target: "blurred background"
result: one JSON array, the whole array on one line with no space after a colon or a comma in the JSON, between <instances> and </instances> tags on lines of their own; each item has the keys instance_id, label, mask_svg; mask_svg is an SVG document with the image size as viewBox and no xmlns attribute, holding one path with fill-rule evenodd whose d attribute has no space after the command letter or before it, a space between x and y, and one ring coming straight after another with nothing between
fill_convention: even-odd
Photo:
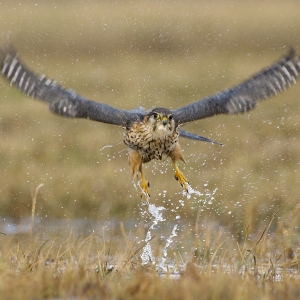
<instances>
[{"instance_id":1,"label":"blurred background","mask_svg":"<svg viewBox=\"0 0 300 300\"><path fill-rule=\"evenodd\" d=\"M203 0L159 1L144 0L136 1L4 1L0 2L1 43L12 42L27 65L38 73L42 73L84 96L122 109L165 107L174 109L236 84L280 58L292 45L300 54L300 27L299 16L300 4L298 0L274 1ZM286 92L259 105L257 109L246 115L214 117L189 124L185 129L223 143L225 147L182 139L181 144L188 164L180 166L195 190L202 192L202 196L193 195L189 200L182 195L181 187L174 179L174 170L170 161L148 163L145 167L146 178L151 182L151 202L166 207L165 214L172 213L172 208L187 223L204 222L220 224L235 233L252 232L266 223L277 210L287 205L277 218L284 228L298 226L300 169L299 163L300 143L299 139L300 89L300 83ZM64 119L49 112L47 105L23 96L1 78L0 84L0 222L11 220L15 225L31 215L32 193L39 184L44 184L37 197L36 216L39 220L135 220L140 218L140 197L132 182L127 160L127 151L122 141L123 133L121 128L85 120Z\"/></svg>"}]
</instances>

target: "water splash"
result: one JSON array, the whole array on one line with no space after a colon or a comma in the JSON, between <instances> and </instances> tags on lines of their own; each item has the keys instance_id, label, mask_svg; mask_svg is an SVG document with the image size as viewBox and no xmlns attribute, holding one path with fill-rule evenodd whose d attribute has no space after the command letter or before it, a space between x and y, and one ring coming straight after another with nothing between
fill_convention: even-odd
<instances>
[{"instance_id":1,"label":"water splash","mask_svg":"<svg viewBox=\"0 0 300 300\"><path fill-rule=\"evenodd\" d=\"M149 197L145 192L142 187L141 184L141 180L138 180L134 179L133 182L134 187L137 192L141 192L140 193L142 200L142 201L144 205L148 205Z\"/></svg>"},{"instance_id":2,"label":"water splash","mask_svg":"<svg viewBox=\"0 0 300 300\"><path fill-rule=\"evenodd\" d=\"M148 213L149 213L152 219L152 223L148 230L146 234L145 242L146 244L143 248L143 250L141 256L140 256L142 260L142 265L146 265L150 263L155 264L155 258L153 255L152 249L150 243L149 243L152 238L152 231L158 223L158 222L162 222L166 220L162 217L162 210L165 210L165 208L161 206L157 207L153 204L149 203L147 211L141 211L141 215L144 216Z\"/></svg>"},{"instance_id":3,"label":"water splash","mask_svg":"<svg viewBox=\"0 0 300 300\"><path fill-rule=\"evenodd\" d=\"M188 188L188 192L181 192L184 197L178 200L178 203L174 202L171 198L167 197L167 191L163 191L164 203L170 206L170 208L166 208L162 206L157 207L153 204L149 203L146 205L140 205L140 214L145 221L148 228L144 242L146 243L140 256L143 265L151 264L155 265L157 258L154 257L150 243L153 238L152 232L160 222L163 222L167 220L163 217L163 211L168 210L172 216L172 222L174 225L169 238L163 237L166 241L165 245L162 252L162 257L159 264L157 266L163 273L168 272L168 267L166 264L169 246L174 242L174 238L177 236L181 226L181 210L185 205L185 200L193 197L192 205L192 209L199 209L199 205L201 206L200 210L204 210L207 205L211 205L215 199L214 196L217 190L217 188L212 191L205 184L203 193L194 189L189 184Z\"/></svg>"},{"instance_id":4,"label":"water splash","mask_svg":"<svg viewBox=\"0 0 300 300\"><path fill-rule=\"evenodd\" d=\"M216 188L212 191L207 188L205 188L203 196L204 196L204 199L201 200L202 204L206 204L211 205L215 199L214 195L215 195L218 189L219 188Z\"/></svg>"},{"instance_id":5,"label":"water splash","mask_svg":"<svg viewBox=\"0 0 300 300\"><path fill-rule=\"evenodd\" d=\"M151 232L152 231L148 230L145 240L146 244L143 248L143 251L141 255L140 256L142 260L142 265L146 265L150 263L150 261L153 265L155 262L155 258L153 254L152 249L150 243L151 238L152 240Z\"/></svg>"},{"instance_id":6,"label":"water splash","mask_svg":"<svg viewBox=\"0 0 300 300\"><path fill-rule=\"evenodd\" d=\"M187 184L188 190L189 191L183 190L182 194L188 198L186 199L190 199L192 195L203 196L203 193L192 188L190 184Z\"/></svg>"},{"instance_id":7,"label":"water splash","mask_svg":"<svg viewBox=\"0 0 300 300\"><path fill-rule=\"evenodd\" d=\"M165 266L165 264L167 257L167 250L173 241L173 237L176 237L177 235L177 231L178 227L177 223L173 228L172 232L168 239L167 238L167 242L163 250L163 258L162 256L161 262L159 266L163 271L167 272L167 270Z\"/></svg>"},{"instance_id":8,"label":"water splash","mask_svg":"<svg viewBox=\"0 0 300 300\"><path fill-rule=\"evenodd\" d=\"M113 145L105 145L107 146L103 146L100 150L101 153L103 150L107 148L111 148L115 146Z\"/></svg>"},{"instance_id":9,"label":"water splash","mask_svg":"<svg viewBox=\"0 0 300 300\"><path fill-rule=\"evenodd\" d=\"M182 195L188 200L193 196L192 207L192 209L198 209L200 204L202 206L204 211L205 206L207 208L209 207L206 205L212 205L215 200L215 195L218 189L218 188L213 189L215 190L211 190L208 188L208 184L204 184L204 190L201 192L192 188L189 184L188 187L188 191L182 191ZM180 200L183 202L184 204L184 200Z\"/></svg>"},{"instance_id":10,"label":"water splash","mask_svg":"<svg viewBox=\"0 0 300 300\"><path fill-rule=\"evenodd\" d=\"M153 204L149 204L148 209L149 214L153 217L152 224L149 228L147 232L145 240L146 244L143 248L143 250L141 256L140 256L142 260L142 265L146 265L150 263L155 264L156 261L151 248L150 242L152 238L152 231L159 222L162 222L167 220L163 218L161 211L166 209L163 206L157 207ZM165 264L167 257L167 251L169 247L173 241L173 238L177 236L178 224L176 224L173 228L171 234L167 239L166 245L163 249L163 255L161 261L161 262L158 267L164 271L166 272L167 270L165 266Z\"/></svg>"}]
</instances>

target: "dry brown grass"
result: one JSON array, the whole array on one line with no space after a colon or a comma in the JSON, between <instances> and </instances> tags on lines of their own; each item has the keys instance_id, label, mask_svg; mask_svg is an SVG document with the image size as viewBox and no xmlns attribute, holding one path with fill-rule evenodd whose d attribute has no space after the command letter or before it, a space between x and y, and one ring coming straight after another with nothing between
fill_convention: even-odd
<instances>
[{"instance_id":1,"label":"dry brown grass","mask_svg":"<svg viewBox=\"0 0 300 300\"><path fill-rule=\"evenodd\" d=\"M247 243L238 245L235 236L221 228L206 227L203 231L195 228L194 235L186 231L185 237L192 239L195 247L189 247L184 255L177 249L170 251L164 270L159 267L162 245L158 244L158 237L151 240L151 247L156 253L156 264L142 265L140 257L142 245L134 243L135 237L140 235L139 229L130 236L121 226L114 233L109 229L100 228L87 235L78 235L77 230L72 230L66 235L41 232L37 232L32 236L24 232L21 236L13 235L1 236L0 277L0 299L160 299L231 299L299 299L298 250L290 248L285 231L269 234L269 226L267 222L256 239L247 239ZM203 247L202 251L197 246Z\"/></svg>"}]
</instances>

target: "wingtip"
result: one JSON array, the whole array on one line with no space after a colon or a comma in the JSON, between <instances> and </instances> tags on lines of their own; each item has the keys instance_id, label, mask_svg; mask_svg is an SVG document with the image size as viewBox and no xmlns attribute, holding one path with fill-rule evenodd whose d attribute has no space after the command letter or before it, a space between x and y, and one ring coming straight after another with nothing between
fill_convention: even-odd
<instances>
[{"instance_id":1,"label":"wingtip","mask_svg":"<svg viewBox=\"0 0 300 300\"><path fill-rule=\"evenodd\" d=\"M0 65L1 67L8 55L9 55L13 57L17 56L17 52L11 43L5 43L1 45L0 50ZM1 71L2 67L0 70Z\"/></svg>"},{"instance_id":2,"label":"wingtip","mask_svg":"<svg viewBox=\"0 0 300 300\"><path fill-rule=\"evenodd\" d=\"M297 52L293 46L291 46L288 51L285 57L287 59L291 60L298 56L297 53Z\"/></svg>"},{"instance_id":3,"label":"wingtip","mask_svg":"<svg viewBox=\"0 0 300 300\"><path fill-rule=\"evenodd\" d=\"M0 48L1 52L5 53L16 54L17 54L17 50L16 52L14 45L13 47L12 43L8 42L4 43L3 43Z\"/></svg>"}]
</instances>

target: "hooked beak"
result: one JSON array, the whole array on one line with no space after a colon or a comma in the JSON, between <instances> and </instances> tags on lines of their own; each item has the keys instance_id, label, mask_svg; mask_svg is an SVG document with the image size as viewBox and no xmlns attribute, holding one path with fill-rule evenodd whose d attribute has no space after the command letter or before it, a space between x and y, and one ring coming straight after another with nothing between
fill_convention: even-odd
<instances>
[{"instance_id":1,"label":"hooked beak","mask_svg":"<svg viewBox=\"0 0 300 300\"><path fill-rule=\"evenodd\" d=\"M162 119L162 123L165 127L168 123L168 121L167 117L163 117Z\"/></svg>"}]
</instances>

